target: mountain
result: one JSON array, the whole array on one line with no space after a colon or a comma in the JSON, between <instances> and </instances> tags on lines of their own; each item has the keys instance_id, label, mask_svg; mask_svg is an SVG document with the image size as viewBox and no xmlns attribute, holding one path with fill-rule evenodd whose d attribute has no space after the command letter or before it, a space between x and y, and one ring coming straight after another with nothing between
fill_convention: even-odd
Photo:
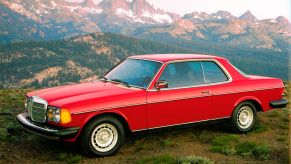
<instances>
[{"instance_id":1,"label":"mountain","mask_svg":"<svg viewBox=\"0 0 291 164\"><path fill-rule=\"evenodd\" d=\"M251 48L273 50L286 53L290 48L291 40L291 25L287 18L280 16L275 19L269 19L259 20L249 11L247 11L239 17L233 16L230 12L221 10L214 13L194 12L182 16L156 8L145 0L102 0L95 4L94 0L85 0L82 2L70 2L63 0L2 0L0 3L0 42L5 43L30 40L53 40L73 37L94 32L111 32L139 38L168 43L177 44L172 42L173 40L180 41L197 41L248 47Z\"/></svg>"},{"instance_id":2,"label":"mountain","mask_svg":"<svg viewBox=\"0 0 291 164\"><path fill-rule=\"evenodd\" d=\"M150 4L145 0L134 0L130 1L124 0L104 0L104 1L97 5L104 9L104 13L106 16L113 17L117 17L119 20L119 22L122 21L139 23L144 24L164 24L171 23L177 19L179 19L179 16L175 14L163 11L164 10L156 9Z\"/></svg>"},{"instance_id":3,"label":"mountain","mask_svg":"<svg viewBox=\"0 0 291 164\"><path fill-rule=\"evenodd\" d=\"M137 27L143 25L167 24L179 19L178 15L158 9L156 9L145 0L135 0L131 1L123 0L102 0L99 4L95 4L93 0L85 0L81 3L69 2L62 0L2 0L0 3L0 13L6 12L0 15L0 19L7 19L4 17L12 17L16 19L25 19L42 28L31 31L21 31L23 35L12 37L13 33L13 30L9 31L1 31L0 35L1 37L0 42L7 42L21 40L26 40L21 36L25 36L29 40L37 39L42 40L58 39L66 37L70 37L93 32L102 31L121 32L125 31L130 27ZM4 27L13 27L14 21L7 22L0 22L0 29ZM18 25L23 28L31 29L29 25L21 23ZM54 36L50 34L54 32ZM7 38L5 40L1 38Z\"/></svg>"},{"instance_id":4,"label":"mountain","mask_svg":"<svg viewBox=\"0 0 291 164\"><path fill-rule=\"evenodd\" d=\"M226 57L234 64L247 73L278 77L288 79L288 56L280 52L262 50L231 46L198 42L194 44L193 43L181 42L173 46L138 39L110 33L93 33L88 35L84 35L67 39L52 41L43 41L39 42L35 41L4 44L0 44L0 51L1 59L0 72L1 76L0 81L0 88L27 87L43 87L60 85L73 82L82 82L96 80L106 72L111 67L123 59L131 55L142 54L169 53L196 53L211 54ZM189 47L182 48L178 48L182 45Z\"/></svg>"},{"instance_id":5,"label":"mountain","mask_svg":"<svg viewBox=\"0 0 291 164\"><path fill-rule=\"evenodd\" d=\"M274 50L287 53L289 51L291 42L291 24L287 19L281 16L275 19L268 19L260 20L256 19L250 11L248 11L238 18L225 11L219 11L215 13L209 14L202 12L194 12L186 15L180 19L167 26L157 26L152 28L138 29L139 33L135 33L135 37L146 39L163 41L162 40L170 41L177 40L178 42L182 40L193 41L204 41L232 45L236 45L253 48Z\"/></svg>"},{"instance_id":6,"label":"mountain","mask_svg":"<svg viewBox=\"0 0 291 164\"><path fill-rule=\"evenodd\" d=\"M253 22L258 20L249 10L247 11L242 15L239 17L239 19Z\"/></svg>"}]
</instances>

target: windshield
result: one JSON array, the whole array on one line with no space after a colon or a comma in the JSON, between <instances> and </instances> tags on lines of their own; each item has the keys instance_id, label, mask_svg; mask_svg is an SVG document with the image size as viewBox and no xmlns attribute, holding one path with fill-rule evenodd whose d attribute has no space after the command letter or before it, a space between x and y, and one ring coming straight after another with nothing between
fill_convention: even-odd
<instances>
[{"instance_id":1,"label":"windshield","mask_svg":"<svg viewBox=\"0 0 291 164\"><path fill-rule=\"evenodd\" d=\"M114 81L120 83L122 83L128 86L130 86L142 88L147 88L149 84L160 67L162 63L152 61L137 59L127 59L121 63L105 75L105 79L109 81Z\"/></svg>"}]
</instances>

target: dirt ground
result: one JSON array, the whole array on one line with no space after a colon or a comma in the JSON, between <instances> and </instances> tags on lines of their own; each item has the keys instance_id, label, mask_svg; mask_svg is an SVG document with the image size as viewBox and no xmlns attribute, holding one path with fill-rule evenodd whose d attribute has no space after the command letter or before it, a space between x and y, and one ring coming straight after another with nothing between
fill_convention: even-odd
<instances>
[{"instance_id":1,"label":"dirt ground","mask_svg":"<svg viewBox=\"0 0 291 164\"><path fill-rule=\"evenodd\" d=\"M77 144L59 143L61 142L51 141L35 136L27 134L21 130L15 120L16 114L21 112L24 100L23 94L28 90L0 90L0 163L161 163L145 159L153 159L161 157L170 158L172 157L177 158L191 156L199 156L207 158L215 163L262 163L266 164L285 163L289 163L291 154L289 147L290 143L291 109L290 103L286 109L280 109L264 113L258 113L258 117L259 123L253 131L245 134L234 134L229 128L227 122L219 123L196 124L191 127L186 127L174 128L135 134L129 137L124 145L118 153L112 156L103 158L89 158L83 155L80 151ZM260 159L256 156L248 155L241 155L234 153L224 153L212 151L213 143L214 139L218 137L228 136L233 135L238 138L236 142L252 142L258 144L262 144L267 146L269 151L266 159ZM289 96L289 102L291 102L291 96ZM289 86L289 95L291 95Z\"/></svg>"}]
</instances>

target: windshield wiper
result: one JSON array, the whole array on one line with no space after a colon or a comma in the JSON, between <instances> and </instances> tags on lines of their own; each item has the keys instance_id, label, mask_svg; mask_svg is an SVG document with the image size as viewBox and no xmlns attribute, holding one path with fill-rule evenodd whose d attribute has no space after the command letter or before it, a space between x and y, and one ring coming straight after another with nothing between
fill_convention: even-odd
<instances>
[{"instance_id":1,"label":"windshield wiper","mask_svg":"<svg viewBox=\"0 0 291 164\"><path fill-rule=\"evenodd\" d=\"M128 87L130 87L130 85L126 82L122 80L118 79L110 79L110 81L116 82L126 85Z\"/></svg>"},{"instance_id":2,"label":"windshield wiper","mask_svg":"<svg viewBox=\"0 0 291 164\"><path fill-rule=\"evenodd\" d=\"M107 81L109 80L104 76L99 79L102 81L108 82Z\"/></svg>"}]
</instances>

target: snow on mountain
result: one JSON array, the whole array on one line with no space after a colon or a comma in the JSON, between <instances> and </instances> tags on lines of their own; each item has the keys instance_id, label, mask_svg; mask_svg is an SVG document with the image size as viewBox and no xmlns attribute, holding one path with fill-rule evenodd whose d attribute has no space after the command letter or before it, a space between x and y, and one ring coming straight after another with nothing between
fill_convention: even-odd
<instances>
[{"instance_id":1,"label":"snow on mountain","mask_svg":"<svg viewBox=\"0 0 291 164\"><path fill-rule=\"evenodd\" d=\"M176 14L172 13L156 8L146 0L85 0L81 2L70 2L63 0L0 0L0 9L5 10L5 14L0 15L0 20L10 19L0 26L13 26L13 22L8 21L11 20L21 23L24 18L33 21L34 27L32 28L26 24L22 27L27 33L27 37L49 39L53 38L57 39L67 37L99 31L120 33L143 38L154 38L158 35L188 40L198 40L227 43L238 45L252 46L260 48L273 49L281 45L291 45L291 25L288 19L280 16L275 19L270 19L258 20L249 10L239 17L234 16L230 12L221 10L214 13L194 12L187 14L182 17ZM0 30L0 35L5 41L23 39L21 35L14 38L16 29L9 31L9 28L2 28L6 30ZM7 13L12 15L7 17ZM18 14L10 14L14 12Z\"/></svg>"},{"instance_id":2,"label":"snow on mountain","mask_svg":"<svg viewBox=\"0 0 291 164\"><path fill-rule=\"evenodd\" d=\"M156 9L150 4L145 0L130 0L132 1L124 0L116 0L108 1L108 0L100 3L99 7L100 6L109 13L114 13L117 17L133 22L148 24L158 24L171 23L175 20L177 19L178 15L171 13L158 9Z\"/></svg>"},{"instance_id":3,"label":"snow on mountain","mask_svg":"<svg viewBox=\"0 0 291 164\"><path fill-rule=\"evenodd\" d=\"M145 23L151 23L149 24L156 23L172 23L173 21L173 20L169 15L165 14L161 14L151 13L147 11L144 11L141 15L141 16L136 15L132 10L125 10L121 8L117 8L115 12L115 14L121 17L127 17L125 18L134 22ZM150 19L153 21L147 21L143 19Z\"/></svg>"}]
</instances>

